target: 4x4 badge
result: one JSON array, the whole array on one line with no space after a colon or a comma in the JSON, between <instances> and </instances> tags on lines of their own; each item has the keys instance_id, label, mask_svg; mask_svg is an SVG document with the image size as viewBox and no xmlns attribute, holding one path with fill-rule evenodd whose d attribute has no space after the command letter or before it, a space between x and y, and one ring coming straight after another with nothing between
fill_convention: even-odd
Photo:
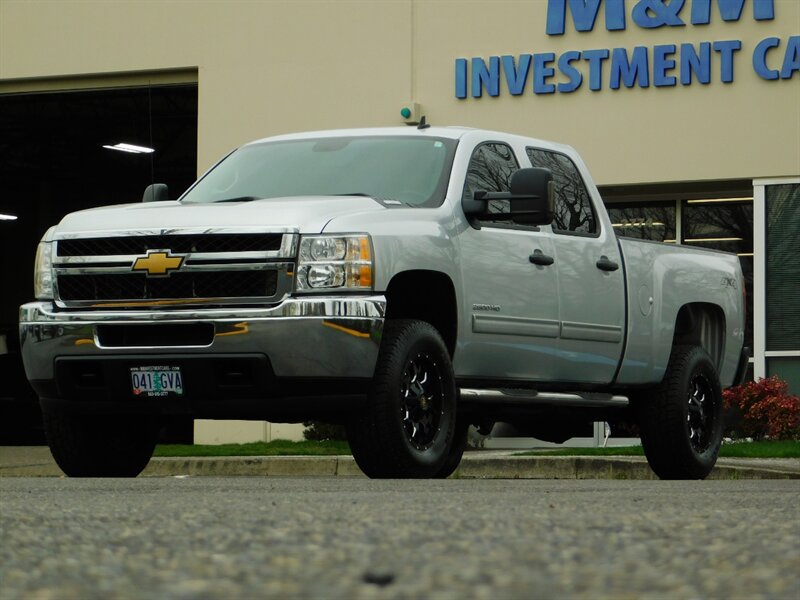
<instances>
[{"instance_id":1,"label":"4x4 badge","mask_svg":"<svg viewBox=\"0 0 800 600\"><path fill-rule=\"evenodd\" d=\"M135 261L132 267L132 271L145 271L148 276L168 276L170 272L179 269L183 264L185 256L172 256L169 251L154 251L150 250L145 257L138 257Z\"/></svg>"}]
</instances>

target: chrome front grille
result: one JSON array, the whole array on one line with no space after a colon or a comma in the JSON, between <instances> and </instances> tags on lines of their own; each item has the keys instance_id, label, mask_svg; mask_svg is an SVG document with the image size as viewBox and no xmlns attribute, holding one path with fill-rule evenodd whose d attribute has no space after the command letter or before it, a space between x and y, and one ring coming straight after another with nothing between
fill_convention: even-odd
<instances>
[{"instance_id":1,"label":"chrome front grille","mask_svg":"<svg viewBox=\"0 0 800 600\"><path fill-rule=\"evenodd\" d=\"M167 277L156 278L141 274L60 274L58 280L59 296L64 301L124 300L126 299L147 300L188 298L193 299L229 297L271 297L275 295L277 284L277 270L266 270L240 271L221 271L174 273Z\"/></svg>"},{"instance_id":2,"label":"chrome front grille","mask_svg":"<svg viewBox=\"0 0 800 600\"><path fill-rule=\"evenodd\" d=\"M283 240L282 233L251 233L203 234L178 234L125 236L101 238L65 239L58 243L58 256L68 257L79 256L139 255L151 250L160 250L168 248L174 253L260 252L279 251Z\"/></svg>"},{"instance_id":3,"label":"chrome front grille","mask_svg":"<svg viewBox=\"0 0 800 600\"><path fill-rule=\"evenodd\" d=\"M298 236L294 231L267 232L247 231L170 231L114 232L103 237L70 236L54 240L53 257L57 305L64 307L139 307L152 304L176 306L203 303L215 305L276 303L291 293Z\"/></svg>"}]
</instances>

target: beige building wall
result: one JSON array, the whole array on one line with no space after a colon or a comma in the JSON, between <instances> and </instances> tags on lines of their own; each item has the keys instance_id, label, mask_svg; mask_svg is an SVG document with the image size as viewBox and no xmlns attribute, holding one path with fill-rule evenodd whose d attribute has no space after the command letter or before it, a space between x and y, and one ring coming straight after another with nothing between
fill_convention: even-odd
<instances>
[{"instance_id":1,"label":"beige building wall","mask_svg":"<svg viewBox=\"0 0 800 600\"><path fill-rule=\"evenodd\" d=\"M545 35L546 0L418 0L312 1L0 0L0 93L45 88L62 89L86 84L87 76L116 75L113 79L93 78L91 85L151 80L157 83L196 74L199 85L199 135L198 168L201 172L230 149L246 141L273 134L315 129L401 124L399 109L413 98L432 122L499 129L570 143L582 153L599 184L775 177L800 174L800 73L787 80L765 81L755 74L751 61L755 44L767 37L779 37L783 44L769 53L770 67L780 69L787 38L800 34L800 1L774 0L775 21L753 21L752 0L746 0L740 21L723 23L713 0L710 25L643 29L630 18L638 0L626 0L627 30L607 32L602 8L592 32L576 33L568 16L565 36ZM721 83L719 55L713 52L710 85L609 90L606 64L602 91L589 91L585 66L583 87L570 94L533 95L530 79L522 96L510 96L502 80L500 97L455 99L454 59L591 49L689 43L741 39L743 49L735 55L734 83ZM688 0L680 16L687 22L693 0Z\"/></svg>"}]
</instances>

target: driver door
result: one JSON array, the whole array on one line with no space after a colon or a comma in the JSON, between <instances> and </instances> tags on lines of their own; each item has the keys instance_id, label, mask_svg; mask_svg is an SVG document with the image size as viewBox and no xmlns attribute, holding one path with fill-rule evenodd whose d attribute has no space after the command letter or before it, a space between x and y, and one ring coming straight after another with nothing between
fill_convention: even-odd
<instances>
[{"instance_id":1,"label":"driver door","mask_svg":"<svg viewBox=\"0 0 800 600\"><path fill-rule=\"evenodd\" d=\"M556 363L560 328L556 269L549 261L554 255L552 232L535 226L517 224L510 220L481 220L461 233L462 278L464 290L462 312L464 319L454 366L458 378L508 381L520 380L531 381L552 379ZM471 196L476 190L508 192L510 175L520 167L512 147L500 142L490 142L478 145L473 152L468 169L464 193ZM492 199L489 203L489 214L509 213L509 201Z\"/></svg>"}]
</instances>

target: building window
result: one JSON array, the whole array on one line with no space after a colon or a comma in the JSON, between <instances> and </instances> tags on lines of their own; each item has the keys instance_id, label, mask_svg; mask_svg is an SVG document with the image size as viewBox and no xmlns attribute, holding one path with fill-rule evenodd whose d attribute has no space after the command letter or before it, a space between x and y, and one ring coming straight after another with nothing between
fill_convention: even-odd
<instances>
[{"instance_id":1,"label":"building window","mask_svg":"<svg viewBox=\"0 0 800 600\"><path fill-rule=\"evenodd\" d=\"M800 184L770 185L765 189L766 211L766 324L767 375L777 375L789 383L791 393L800 393L800 258L800 191Z\"/></svg>"},{"instance_id":2,"label":"building window","mask_svg":"<svg viewBox=\"0 0 800 600\"><path fill-rule=\"evenodd\" d=\"M645 203L631 203L613 204L608 206L608 211L615 233L619 236L662 242L675 243L676 239L676 202L649 202Z\"/></svg>"}]
</instances>

